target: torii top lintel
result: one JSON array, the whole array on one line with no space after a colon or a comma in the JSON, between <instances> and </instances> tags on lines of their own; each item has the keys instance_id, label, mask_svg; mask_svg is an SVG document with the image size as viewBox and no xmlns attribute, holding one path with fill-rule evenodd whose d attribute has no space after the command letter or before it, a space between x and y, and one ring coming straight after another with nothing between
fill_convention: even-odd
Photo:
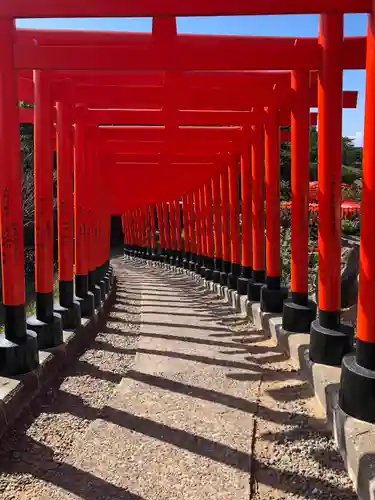
<instances>
[{"instance_id":1,"label":"torii top lintel","mask_svg":"<svg viewBox=\"0 0 375 500\"><path fill-rule=\"evenodd\" d=\"M321 68L322 60L321 46L317 38L232 36L224 35L179 35L172 39L157 38L151 34L118 33L114 35L103 32L87 32L83 31L65 32L17 30L15 49L15 64L17 69L22 70L38 69L45 70L56 70L145 71L191 71L205 70L209 71L230 70L286 70L297 69L316 70ZM343 69L364 69L366 56L366 37L361 37L344 38L342 52Z\"/></svg>"},{"instance_id":2,"label":"torii top lintel","mask_svg":"<svg viewBox=\"0 0 375 500\"><path fill-rule=\"evenodd\" d=\"M233 15L253 15L262 14L266 15L289 14L316 14L325 12L356 13L370 12L372 0L264 0L260 1L250 0L191 0L183 2L179 0L135 0L131 1L115 0L53 0L5 0L0 3L0 17L28 18L37 17L43 18L64 17L142 17L165 16L210 16Z\"/></svg>"}]
</instances>

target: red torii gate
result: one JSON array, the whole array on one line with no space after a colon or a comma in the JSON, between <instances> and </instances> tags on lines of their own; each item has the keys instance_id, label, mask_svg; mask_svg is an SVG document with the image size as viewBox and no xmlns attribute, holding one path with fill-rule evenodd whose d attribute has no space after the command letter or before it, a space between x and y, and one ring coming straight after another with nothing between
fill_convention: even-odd
<instances>
[{"instance_id":1,"label":"red torii gate","mask_svg":"<svg viewBox=\"0 0 375 500\"><path fill-rule=\"evenodd\" d=\"M2 231L4 291L7 315L6 339L16 341L4 351L15 356L25 368L35 365L35 340L22 329L23 306L19 303L20 285L12 291L8 284L10 279L22 282L22 260L18 244L22 217L20 203L16 200L20 182L17 172L18 156L16 134L19 119L15 105L17 100L16 69L66 69L93 70L122 69L123 60L128 60L127 69L155 70L217 69L293 69L292 87L297 97L292 109L292 135L293 219L293 234L302 229L303 237L292 241L292 301L284 305L284 326L295 324L295 331L311 321L314 308L307 302L305 237L304 190L306 171L296 166L306 165L308 145L309 108L307 104L308 70L319 69L319 121L321 228L319 245L321 261L320 272L319 321L312 324L310 354L313 361L337 364L351 348L351 336L339 323L339 261L340 235L337 214L338 185L341 137L342 69L364 67L365 39L343 40L342 17L343 12L372 12L373 4L369 1L308 1L302 6L295 0L286 0L281 6L273 0L265 0L261 6L239 0L229 3L222 1L208 7L194 2L182 7L175 2L159 2L157 7L147 0L132 6L121 6L117 2L95 0L78 5L59 1L50 6L48 0L36 0L31 7L24 0L0 6L0 33L1 69L0 111L2 131L1 144L4 163L8 167L3 176L0 196ZM89 43L79 49L66 45L53 46L33 44L16 40L12 18L26 16L30 16L139 15L177 15L218 14L300 13L323 12L319 42L307 40L268 40L266 50L259 49L264 40L248 38L177 36L174 41L149 38L133 38L128 47L102 46L97 53ZM374 132L375 98L372 92L375 75L374 65L375 25L372 13L367 41L367 84L363 217L366 222L362 235L361 277L358 330L357 360L351 355L344 357L343 383L341 390L341 406L351 414L368 419L373 419L375 402L372 372L374 368L374 318L371 301L371 291L375 276L375 244L371 235L375 203L373 169L375 155ZM230 173L230 199L235 203L233 186L236 175L233 164ZM353 381L361 386L362 391L352 391ZM146 51L143 58L138 58L142 44ZM236 218L235 208L231 218L231 230ZM9 327L19 326L17 336ZM209 196L203 193L204 202L209 202ZM298 316L303 309L308 316ZM271 102L261 102L262 106L269 106ZM202 190L198 197L202 207Z\"/></svg>"},{"instance_id":2,"label":"red torii gate","mask_svg":"<svg viewBox=\"0 0 375 500\"><path fill-rule=\"evenodd\" d=\"M20 18L41 17L49 18L58 17L141 17L173 16L177 17L194 16L218 16L251 15L301 14L342 13L368 13L372 11L372 5L371 0L317 0L305 0L302 6L299 0L285 0L281 3L274 0L264 0L260 3L250 3L243 0L234 0L229 3L227 0L219 0L202 3L198 0L191 0L188 5L181 5L178 0L159 0L156 6L151 0L139 0L137 4L129 3L125 5L119 4L117 0L88 0L82 1L78 4L72 0L67 1L61 0L56 0L52 6L48 0L35 0L31 6L26 0L13 0L12 4L8 3L0 7L0 17Z\"/></svg>"}]
</instances>

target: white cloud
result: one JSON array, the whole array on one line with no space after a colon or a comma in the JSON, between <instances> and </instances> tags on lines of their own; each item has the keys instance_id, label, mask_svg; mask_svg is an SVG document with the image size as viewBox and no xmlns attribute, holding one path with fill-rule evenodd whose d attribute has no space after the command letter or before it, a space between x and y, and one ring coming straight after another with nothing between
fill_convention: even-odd
<instances>
[{"instance_id":1,"label":"white cloud","mask_svg":"<svg viewBox=\"0 0 375 500\"><path fill-rule=\"evenodd\" d=\"M362 147L363 145L363 132L356 132L355 136L350 137L353 139L355 146Z\"/></svg>"}]
</instances>

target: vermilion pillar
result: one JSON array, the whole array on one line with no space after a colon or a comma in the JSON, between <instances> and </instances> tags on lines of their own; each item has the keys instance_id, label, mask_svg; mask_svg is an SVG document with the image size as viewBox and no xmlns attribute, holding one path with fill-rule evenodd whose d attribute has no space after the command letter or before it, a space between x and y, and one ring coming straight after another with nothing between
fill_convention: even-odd
<instances>
[{"instance_id":1,"label":"vermilion pillar","mask_svg":"<svg viewBox=\"0 0 375 500\"><path fill-rule=\"evenodd\" d=\"M53 267L54 255L54 243L53 188L53 152L51 139L53 127L51 85L47 72L35 71L34 76L35 97L34 150L34 174L35 238L35 274L36 304L36 315L27 319L27 327L37 333L39 348L44 349L60 345L63 341L61 315L54 313L54 298L53 294L54 280L54 271Z\"/></svg>"},{"instance_id":2,"label":"vermilion pillar","mask_svg":"<svg viewBox=\"0 0 375 500\"><path fill-rule=\"evenodd\" d=\"M165 257L165 250L166 246L164 228L164 217L162 204L158 204L157 207L157 219L159 238L159 244L160 248L158 261L163 262Z\"/></svg>"},{"instance_id":3,"label":"vermilion pillar","mask_svg":"<svg viewBox=\"0 0 375 500\"><path fill-rule=\"evenodd\" d=\"M237 157L231 163L229 167L229 192L230 214L230 231L231 253L231 271L228 276L228 286L230 289L237 290L238 280L241 270L241 259L240 238L239 215L239 166L237 163Z\"/></svg>"},{"instance_id":4,"label":"vermilion pillar","mask_svg":"<svg viewBox=\"0 0 375 500\"><path fill-rule=\"evenodd\" d=\"M241 277L238 280L238 291L240 295L247 295L248 291L248 285L249 281L252 277L252 192L252 182L250 141L249 145L241 156L241 211L242 233L241 237L242 249L241 253L242 265Z\"/></svg>"},{"instance_id":5,"label":"vermilion pillar","mask_svg":"<svg viewBox=\"0 0 375 500\"><path fill-rule=\"evenodd\" d=\"M319 213L319 246L318 291L319 319L313 322L311 327L310 348L310 356L313 361L331 365L341 365L342 357L352 349L354 331L346 325L340 325L341 299L341 180L342 158L342 111L343 73L342 68L343 46L343 15L330 15L320 16L319 38L322 48L322 68L319 74L318 93L319 115L318 141Z\"/></svg>"},{"instance_id":6,"label":"vermilion pillar","mask_svg":"<svg viewBox=\"0 0 375 500\"><path fill-rule=\"evenodd\" d=\"M189 264L191 251L191 229L189 217L190 216L189 205L189 199L188 195L184 195L182 200L183 206L182 205L183 214L183 232L184 236L183 241L184 249L183 264L183 268L187 270L189 268Z\"/></svg>"},{"instance_id":7,"label":"vermilion pillar","mask_svg":"<svg viewBox=\"0 0 375 500\"><path fill-rule=\"evenodd\" d=\"M169 220L169 216L168 212L169 212L167 203L163 203L163 217L164 231L165 247L165 251L164 262L169 265L169 261L171 246L169 227L170 222Z\"/></svg>"},{"instance_id":8,"label":"vermilion pillar","mask_svg":"<svg viewBox=\"0 0 375 500\"><path fill-rule=\"evenodd\" d=\"M156 221L155 212L156 208L155 205L151 205L149 209L150 211L150 215L151 235L151 258L154 262L155 261L157 256L157 251L156 230Z\"/></svg>"},{"instance_id":9,"label":"vermilion pillar","mask_svg":"<svg viewBox=\"0 0 375 500\"><path fill-rule=\"evenodd\" d=\"M182 245L181 222L181 213L180 200L175 200L174 203L175 217L176 239L176 246L177 252L176 257L175 264L178 268L182 266Z\"/></svg>"},{"instance_id":10,"label":"vermilion pillar","mask_svg":"<svg viewBox=\"0 0 375 500\"><path fill-rule=\"evenodd\" d=\"M194 191L194 202L195 224L196 246L196 256L197 254L195 265L195 270L194 268L196 274L200 274L200 272L202 261L202 239L201 234L202 236L201 223L201 213L199 200L200 196L199 195L199 191Z\"/></svg>"},{"instance_id":11,"label":"vermilion pillar","mask_svg":"<svg viewBox=\"0 0 375 500\"><path fill-rule=\"evenodd\" d=\"M170 225L169 223L170 239L171 244L170 248L171 250L170 263L171 265L175 265L176 261L177 253L176 230L176 214L175 205L174 201L170 201L169 204L169 219Z\"/></svg>"},{"instance_id":12,"label":"vermilion pillar","mask_svg":"<svg viewBox=\"0 0 375 500\"><path fill-rule=\"evenodd\" d=\"M300 70L292 72L292 87L294 91L294 100L291 118L292 180L292 222L291 251L292 255L291 262L291 282L292 298L285 301L283 311L283 328L288 331L295 332L309 332L311 323L316 315L316 304L308 300L308 272L309 250L308 246L309 230L308 196L309 192L310 126L309 91L309 72L305 70Z\"/></svg>"},{"instance_id":13,"label":"vermilion pillar","mask_svg":"<svg viewBox=\"0 0 375 500\"><path fill-rule=\"evenodd\" d=\"M134 250L133 254L136 258L138 255L139 236L138 232L139 228L138 227L137 210L135 209L133 210L132 211L132 224L133 230Z\"/></svg>"},{"instance_id":14,"label":"vermilion pillar","mask_svg":"<svg viewBox=\"0 0 375 500\"><path fill-rule=\"evenodd\" d=\"M130 258L132 258L134 254L134 241L133 222L132 213L130 210L127 212L127 216L128 224L127 222L128 232L128 251L127 253Z\"/></svg>"},{"instance_id":15,"label":"vermilion pillar","mask_svg":"<svg viewBox=\"0 0 375 500\"><path fill-rule=\"evenodd\" d=\"M101 238L100 234L101 228L101 224L100 220L103 207L101 203L102 196L100 183L98 181L100 174L100 166L101 156L97 147L93 147L94 155L94 167L93 174L95 175L94 188L93 195L94 193L94 201L92 205L93 209L93 244L94 248L95 282L100 289L101 295L101 300L104 301L107 292L106 288L106 284L104 279L105 275L104 262L104 258L102 261L101 248Z\"/></svg>"},{"instance_id":16,"label":"vermilion pillar","mask_svg":"<svg viewBox=\"0 0 375 500\"><path fill-rule=\"evenodd\" d=\"M24 242L23 231L22 200L22 179L19 136L19 117L17 83L14 62L15 26L14 21L2 19L0 25L0 125L1 129L0 140L1 169L0 182L0 219L1 225L2 291L5 319L5 332L1 334L0 361L0 374L13 375L26 373L36 368L39 362L36 332L26 331L25 310Z\"/></svg>"},{"instance_id":17,"label":"vermilion pillar","mask_svg":"<svg viewBox=\"0 0 375 500\"><path fill-rule=\"evenodd\" d=\"M195 271L195 266L197 262L197 245L196 222L196 215L194 203L195 203L194 197L193 193L189 193L188 196L189 220L190 232L189 230L190 237L190 241L191 259L189 262L189 271Z\"/></svg>"},{"instance_id":18,"label":"vermilion pillar","mask_svg":"<svg viewBox=\"0 0 375 500\"><path fill-rule=\"evenodd\" d=\"M213 281L216 283L220 283L220 273L222 269L223 263L222 238L221 200L220 181L220 175L216 175L213 179L212 183L213 191L214 222L214 247L215 255L214 264Z\"/></svg>"},{"instance_id":19,"label":"vermilion pillar","mask_svg":"<svg viewBox=\"0 0 375 500\"><path fill-rule=\"evenodd\" d=\"M131 257L132 247L131 232L130 225L130 212L126 211L123 218L124 220L124 224L126 236L125 247L125 254L129 257ZM103 216L101 216L101 233L102 235L103 228Z\"/></svg>"},{"instance_id":20,"label":"vermilion pillar","mask_svg":"<svg viewBox=\"0 0 375 500\"><path fill-rule=\"evenodd\" d=\"M340 407L348 414L358 419L373 423L375 422L375 315L374 306L375 272L375 235L374 231L375 223L375 95L374 91L375 85L375 2L372 1L372 12L369 17L367 41L366 82L366 100L364 138L363 173L363 186L361 212L360 276L359 281L359 293L356 341L356 352L345 356L342 363L341 382L339 401Z\"/></svg>"},{"instance_id":21,"label":"vermilion pillar","mask_svg":"<svg viewBox=\"0 0 375 500\"><path fill-rule=\"evenodd\" d=\"M129 241L128 227L127 220L127 213L125 212L122 216L122 225L124 236L124 253L126 256L128 255Z\"/></svg>"},{"instance_id":22,"label":"vermilion pillar","mask_svg":"<svg viewBox=\"0 0 375 500\"><path fill-rule=\"evenodd\" d=\"M206 280L212 280L213 276L214 260L214 244L213 221L213 209L212 202L213 204L212 193L212 181L211 179L205 183L204 188L204 192L206 212L206 249L207 251L205 276Z\"/></svg>"},{"instance_id":23,"label":"vermilion pillar","mask_svg":"<svg viewBox=\"0 0 375 500\"><path fill-rule=\"evenodd\" d=\"M150 206L146 206L145 211L146 226L147 252L147 259L151 260L152 250L152 232L151 221L150 210Z\"/></svg>"},{"instance_id":24,"label":"vermilion pillar","mask_svg":"<svg viewBox=\"0 0 375 500\"><path fill-rule=\"evenodd\" d=\"M104 284L104 290L105 294L108 294L114 279L112 265L111 267L109 263L110 253L110 239L111 221L106 209L105 205L102 205L98 211L99 223L99 232L98 236L99 240L99 250L101 266L100 267L100 277ZM108 237L106 232L107 228L108 223ZM129 236L129 223L128 225L128 234ZM127 240L130 241L130 235Z\"/></svg>"},{"instance_id":25,"label":"vermilion pillar","mask_svg":"<svg viewBox=\"0 0 375 500\"><path fill-rule=\"evenodd\" d=\"M89 290L94 296L95 309L99 309L101 305L101 290L98 284L97 273L97 244L95 235L96 233L96 227L97 205L99 202L97 194L98 165L97 158L97 154L94 137L95 129L91 127L87 129L86 142L86 163L85 167L88 174L86 178L86 194L87 216L86 247L86 257L88 264L88 286Z\"/></svg>"},{"instance_id":26,"label":"vermilion pillar","mask_svg":"<svg viewBox=\"0 0 375 500\"><path fill-rule=\"evenodd\" d=\"M222 206L222 238L223 260L223 266L222 271L220 274L220 283L222 286L226 286L228 281L228 275L230 271L231 265L231 245L230 241L229 220L229 185L228 168L225 168L221 174L220 179L220 183Z\"/></svg>"},{"instance_id":27,"label":"vermilion pillar","mask_svg":"<svg viewBox=\"0 0 375 500\"><path fill-rule=\"evenodd\" d=\"M205 276L207 260L207 213L205 196L204 189L203 185L199 190L199 206L200 214L201 236L201 261L200 274L203 278Z\"/></svg>"},{"instance_id":28,"label":"vermilion pillar","mask_svg":"<svg viewBox=\"0 0 375 500\"><path fill-rule=\"evenodd\" d=\"M249 280L248 291L248 297L250 301L260 302L260 290L264 284L265 274L265 206L264 200L265 188L265 162L264 139L264 126L261 124L252 127L251 151L252 157L251 163L252 167L252 219L253 253L253 280Z\"/></svg>"},{"instance_id":29,"label":"vermilion pillar","mask_svg":"<svg viewBox=\"0 0 375 500\"><path fill-rule=\"evenodd\" d=\"M103 207L103 260L105 263L104 268L106 272L104 280L108 280L109 287L113 286L114 280L113 269L109 263L110 259L111 239L111 217L105 207Z\"/></svg>"},{"instance_id":30,"label":"vermilion pillar","mask_svg":"<svg viewBox=\"0 0 375 500\"><path fill-rule=\"evenodd\" d=\"M91 317L94 313L95 309L94 296L89 290L88 273L88 262L86 253L87 235L88 228L87 221L88 212L87 205L87 175L89 175L87 163L87 126L86 109L82 106L76 107L75 142L74 169L75 220L75 290L77 298L80 303L82 316L85 317Z\"/></svg>"},{"instance_id":31,"label":"vermilion pillar","mask_svg":"<svg viewBox=\"0 0 375 500\"><path fill-rule=\"evenodd\" d=\"M143 253L142 257L147 260L148 255L149 239L149 229L147 212L147 208L145 207L144 206L141 210L142 216L143 237Z\"/></svg>"},{"instance_id":32,"label":"vermilion pillar","mask_svg":"<svg viewBox=\"0 0 375 500\"><path fill-rule=\"evenodd\" d=\"M266 173L265 173L266 185L266 285L261 288L261 310L265 312L276 313L282 313L284 300L288 298L288 288L280 286L280 274L281 270L280 261L280 130L278 120L278 111L274 108L268 108L266 111L265 126L265 163Z\"/></svg>"},{"instance_id":33,"label":"vermilion pillar","mask_svg":"<svg viewBox=\"0 0 375 500\"><path fill-rule=\"evenodd\" d=\"M56 103L56 112L57 118L56 125L57 147L57 205L58 227L58 263L59 295L60 307L55 307L55 311L61 313L64 329L74 329L79 327L81 323L81 313L79 303L74 300L74 294L73 267L74 263L73 252L74 191L73 178L74 171L73 130L73 109L71 99L71 82L64 82L64 99Z\"/></svg>"}]
</instances>

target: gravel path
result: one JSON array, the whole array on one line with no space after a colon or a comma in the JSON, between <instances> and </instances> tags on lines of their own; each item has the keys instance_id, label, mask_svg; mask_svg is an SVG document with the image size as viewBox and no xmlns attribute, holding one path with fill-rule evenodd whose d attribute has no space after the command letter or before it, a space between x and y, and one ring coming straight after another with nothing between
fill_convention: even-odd
<instances>
[{"instance_id":1,"label":"gravel path","mask_svg":"<svg viewBox=\"0 0 375 500\"><path fill-rule=\"evenodd\" d=\"M214 499L287 500L312 499L353 500L357 498L333 442L322 421L318 419L311 392L294 365L288 360L246 320L234 314L227 304L195 285L187 278L128 264L124 267L118 259L115 263L120 277L118 299L105 330L99 334L90 349L61 378L61 385L38 399L13 432L4 439L0 456L0 498L6 500L61 500L74 499L97 500L189 500ZM165 310L164 324L155 322L155 304L163 287L170 289L158 307ZM177 321L190 329L183 337L167 325L168 313L179 316ZM142 309L145 328L140 329L140 282L147 290ZM213 326L196 333L193 326L211 317ZM188 477L192 470L199 472L193 477ZM135 347L138 353L134 364Z\"/></svg>"},{"instance_id":2,"label":"gravel path","mask_svg":"<svg viewBox=\"0 0 375 500\"><path fill-rule=\"evenodd\" d=\"M70 457L74 455L75 447L90 425L100 414L102 409L112 396L115 389L131 366L134 358L133 354L124 355L120 350L135 348L139 332L139 297L133 293L128 297L124 282L119 281L118 286L118 300L126 303L121 312L111 313L105 330L98 334L93 344L61 377L59 385L34 401L32 407L23 415L16 428L3 438L1 445L0 460L0 498L6 500L41 500L49 484L56 476L56 472L69 472ZM114 266L118 268L119 262L115 260Z\"/></svg>"},{"instance_id":3,"label":"gravel path","mask_svg":"<svg viewBox=\"0 0 375 500\"><path fill-rule=\"evenodd\" d=\"M240 346L246 344L248 353L242 359L257 366L260 372L258 397L253 426L253 439L250 445L251 461L251 487L250 500L326 500L357 500L352 483L346 471L340 454L336 451L333 439L323 420L317 417L320 413L310 388L294 364L270 340L260 336L255 337L248 332L254 332L253 325L233 312L224 300L214 299L207 300L207 306L218 315L231 331L228 335L218 334L219 340L231 340ZM252 379L252 374L242 373L234 376L248 384ZM228 350L228 355L237 353Z\"/></svg>"}]
</instances>

